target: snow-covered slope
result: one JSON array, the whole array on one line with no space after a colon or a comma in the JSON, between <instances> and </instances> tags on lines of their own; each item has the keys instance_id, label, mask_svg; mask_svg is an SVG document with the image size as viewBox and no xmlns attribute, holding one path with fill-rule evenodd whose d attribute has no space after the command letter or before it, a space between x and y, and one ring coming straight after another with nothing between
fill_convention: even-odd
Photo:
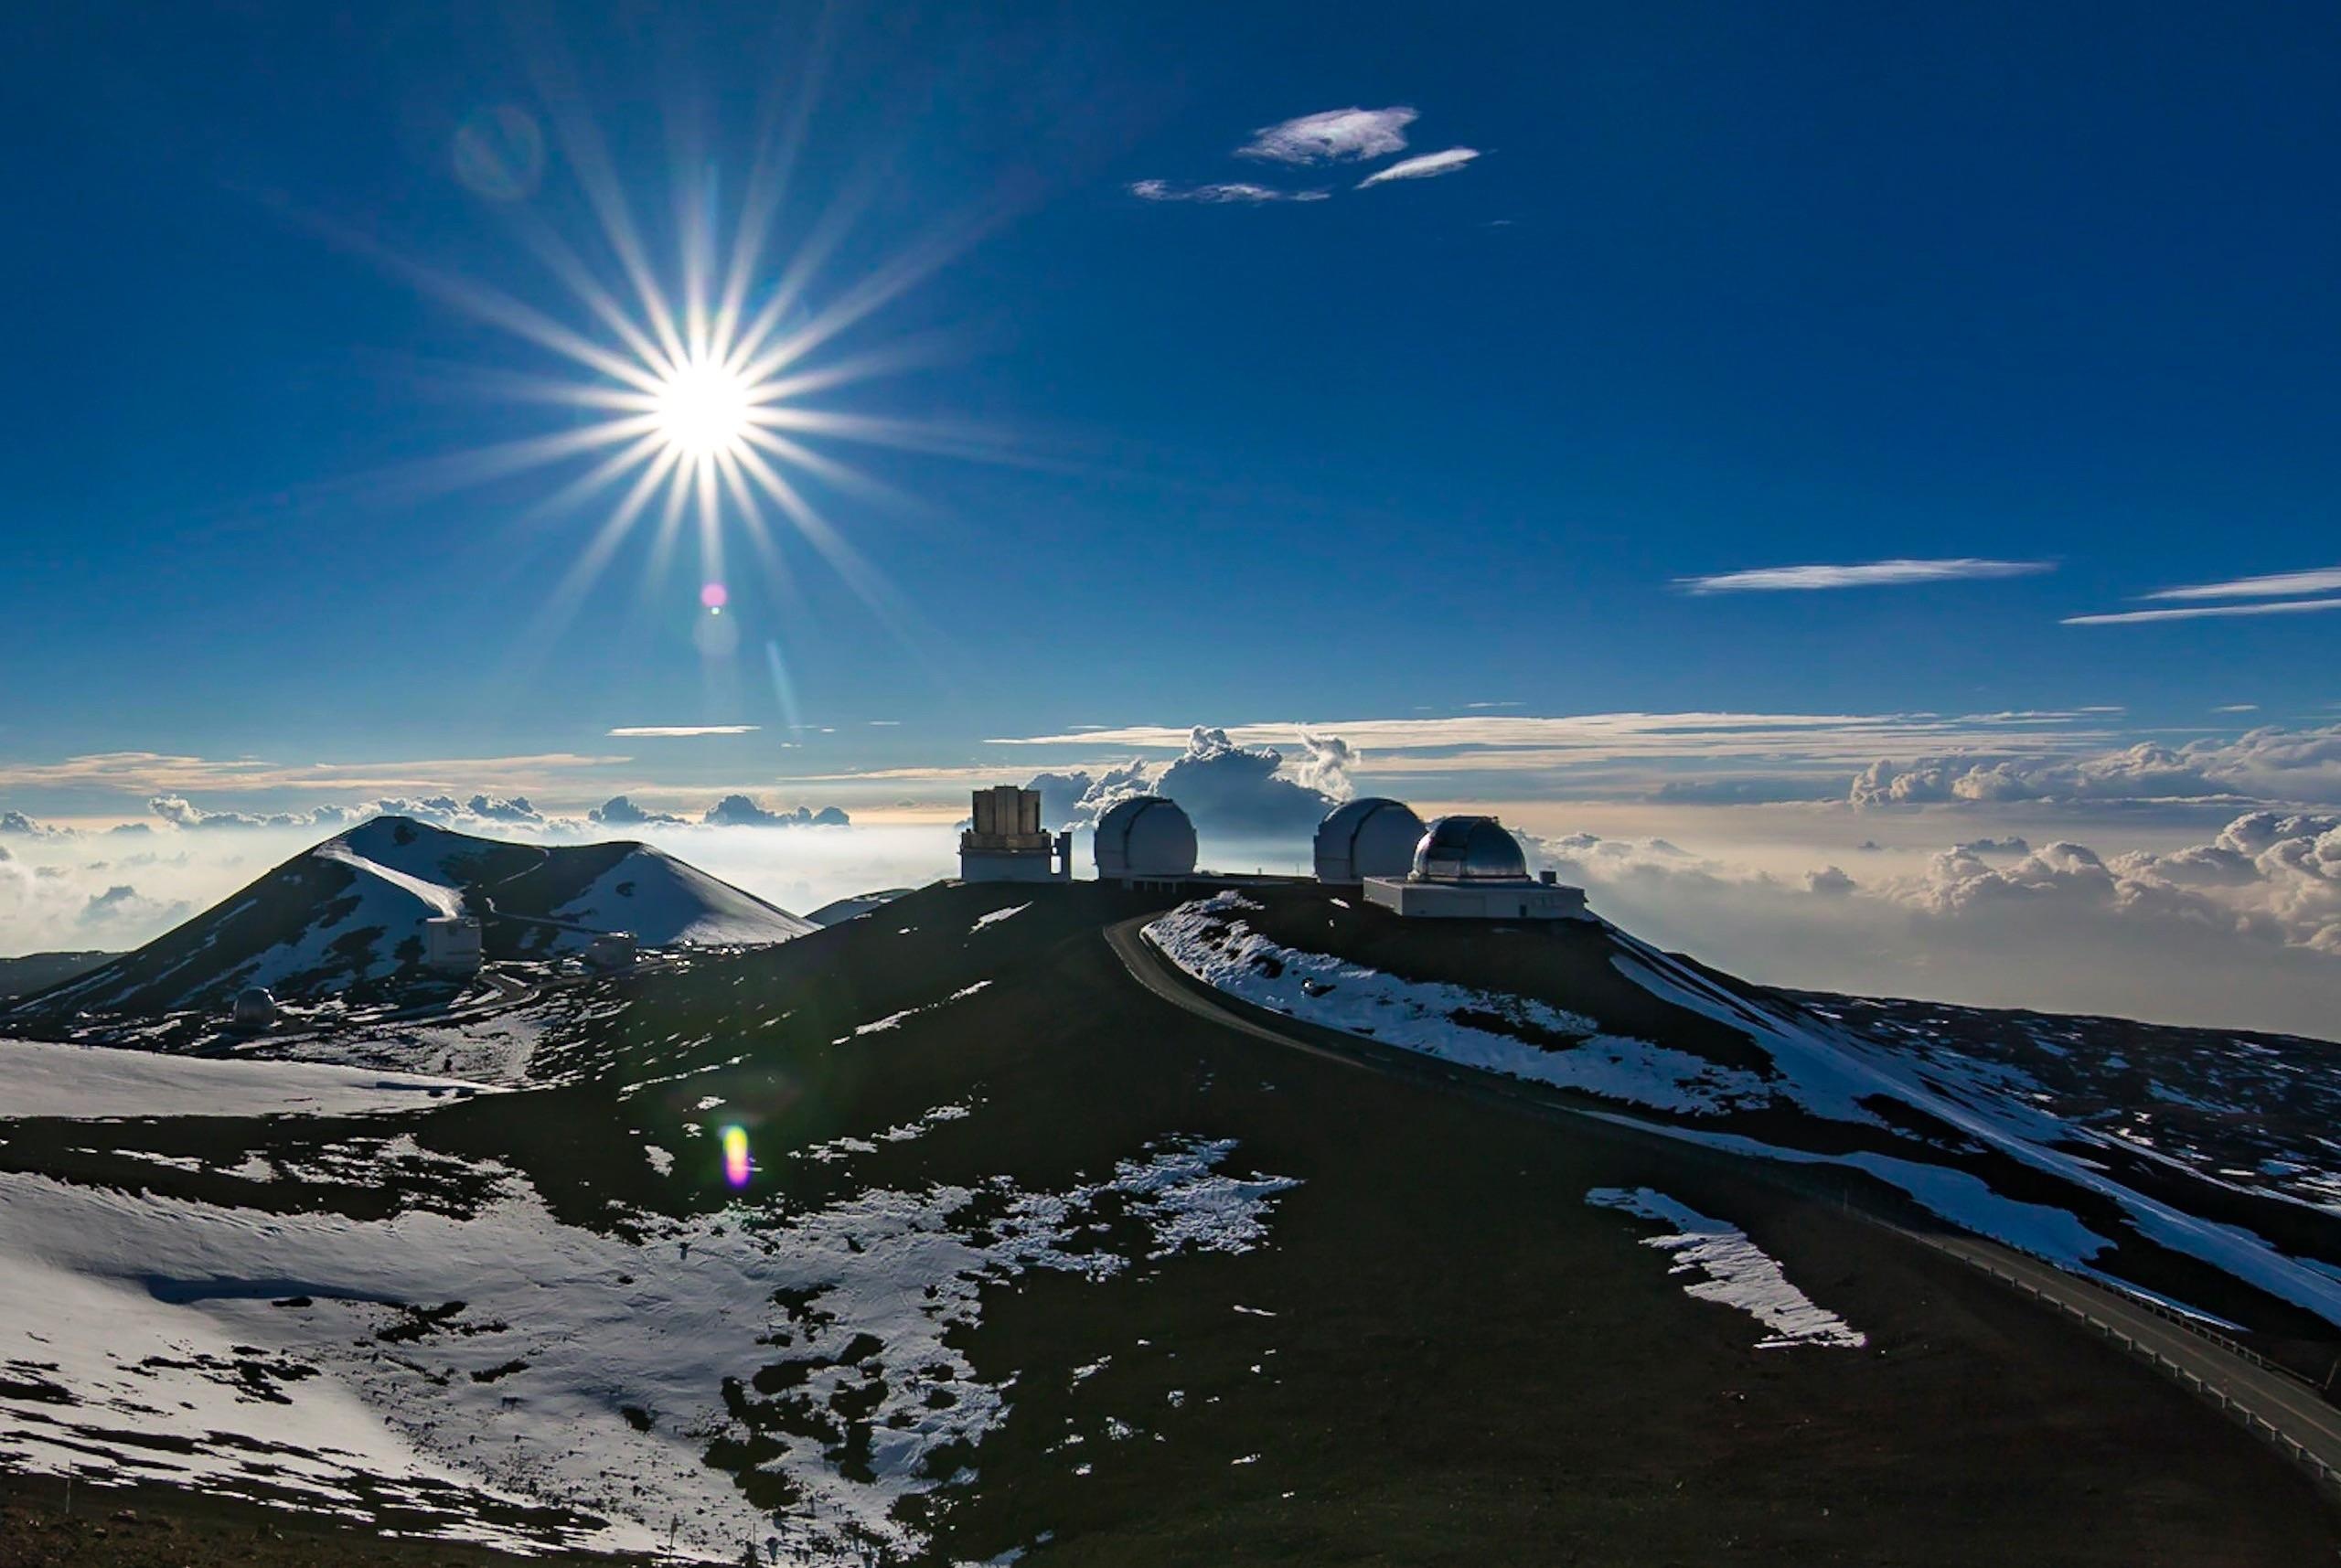
<instances>
[{"instance_id":1,"label":"snow-covered slope","mask_svg":"<svg viewBox=\"0 0 2341 1568\"><path fill-rule=\"evenodd\" d=\"M1862 1029L1847 1020L1877 1004L1823 1004L1730 981L1604 924L1565 933L1445 929L1368 912L1339 912L1309 895L1226 893L1181 906L1146 927L1153 944L1188 975L1245 1001L1327 1029L1590 1096L1644 1125L1716 1148L1801 1164L1832 1163L1865 1172L1938 1218L2133 1288L2143 1279L2178 1280L2197 1306L2227 1300L2212 1274L2336 1326L2341 1318L2341 1179L2321 1116L2275 1134L2267 1111L2181 1095L2197 1136L2181 1148L2161 1149L2128 1115L2065 1115L2032 1072L1908 1023ZM2314 1040L2233 1042L2236 1075L2264 1074L2262 1056L2282 1056L2292 1105L2328 1105L2341 1091L2341 1051ZM2065 1019L2063 1055L2089 1051L2087 1019Z\"/></svg>"},{"instance_id":2,"label":"snow-covered slope","mask_svg":"<svg viewBox=\"0 0 2341 1568\"><path fill-rule=\"evenodd\" d=\"M283 998L378 991L419 976L428 920L467 912L484 917L490 956L547 956L580 950L600 931L630 931L644 946L765 944L787 940L815 929L807 923L646 845L625 842L550 848L470 837L396 816L371 819L285 861L227 900L138 950L17 1003L16 1017L36 1022L81 1012L145 1015L220 1005L246 986L266 986Z\"/></svg>"},{"instance_id":3,"label":"snow-covered slope","mask_svg":"<svg viewBox=\"0 0 2341 1568\"><path fill-rule=\"evenodd\" d=\"M552 918L599 930L630 930L645 946L760 944L787 940L817 929L815 924L748 894L655 848L633 844L625 854L578 893L551 911Z\"/></svg>"}]
</instances>

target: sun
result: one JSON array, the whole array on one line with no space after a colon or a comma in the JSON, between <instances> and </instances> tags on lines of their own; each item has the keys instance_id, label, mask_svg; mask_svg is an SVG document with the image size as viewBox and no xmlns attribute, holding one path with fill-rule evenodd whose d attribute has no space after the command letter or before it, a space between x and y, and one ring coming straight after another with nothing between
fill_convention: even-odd
<instances>
[{"instance_id":1,"label":"sun","mask_svg":"<svg viewBox=\"0 0 2341 1568\"><path fill-rule=\"evenodd\" d=\"M948 333L892 341L869 337L869 320L945 266L989 227L987 211L948 220L824 291L819 275L864 203L850 192L830 213L782 222L795 137L775 118L760 134L736 201L720 205L711 165L673 171L674 266L661 267L594 126L573 111L557 139L599 225L574 241L550 223L528 221L523 235L566 297L540 302L380 251L378 259L431 294L541 352L547 358L484 378L500 397L561 410L559 424L432 459L419 467L434 487L490 484L535 468L568 468L569 475L515 517L516 531L587 510L604 513L588 535L561 540L567 556L529 635L540 646L561 634L630 539L647 534L646 589L670 584L677 545L692 538L705 620L731 627L737 601L728 602L732 545L743 542L777 594L795 596L797 549L810 550L906 645L922 633L924 617L855 540L853 522L877 509L915 510L914 498L839 448L902 452L983 462L1017 460L1012 443L965 421L883 413L862 403L878 381L935 362ZM765 637L776 685L784 681L777 636Z\"/></svg>"},{"instance_id":2,"label":"sun","mask_svg":"<svg viewBox=\"0 0 2341 1568\"><path fill-rule=\"evenodd\" d=\"M756 389L726 364L711 359L692 359L667 374L648 399L657 433L668 452L688 460L710 460L721 456L736 458L745 447L756 401Z\"/></svg>"}]
</instances>

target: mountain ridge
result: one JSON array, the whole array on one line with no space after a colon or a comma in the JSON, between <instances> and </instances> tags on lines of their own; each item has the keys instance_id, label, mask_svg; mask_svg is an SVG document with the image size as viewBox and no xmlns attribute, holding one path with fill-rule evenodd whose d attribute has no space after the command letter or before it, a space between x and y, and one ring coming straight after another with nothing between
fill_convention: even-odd
<instances>
[{"instance_id":1,"label":"mountain ridge","mask_svg":"<svg viewBox=\"0 0 2341 1568\"><path fill-rule=\"evenodd\" d=\"M370 818L293 856L214 905L143 946L18 999L8 1011L13 1019L36 1019L78 1011L144 1015L222 1005L245 987L262 986L287 998L337 994L363 999L423 981L423 928L430 920L467 913L483 919L483 945L490 958L549 958L579 952L599 933L626 931L645 948L775 943L816 930L812 923L638 840L550 847L475 837L401 816Z\"/></svg>"}]
</instances>

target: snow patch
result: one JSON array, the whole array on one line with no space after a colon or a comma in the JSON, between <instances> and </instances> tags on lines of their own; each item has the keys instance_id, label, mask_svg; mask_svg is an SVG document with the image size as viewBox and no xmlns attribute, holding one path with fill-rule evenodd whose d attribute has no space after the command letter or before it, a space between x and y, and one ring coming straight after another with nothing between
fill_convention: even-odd
<instances>
[{"instance_id":1,"label":"snow patch","mask_svg":"<svg viewBox=\"0 0 2341 1568\"><path fill-rule=\"evenodd\" d=\"M1028 902L994 911L978 917L970 928L971 934L1010 918L1032 906Z\"/></svg>"},{"instance_id":2,"label":"snow patch","mask_svg":"<svg viewBox=\"0 0 2341 1568\"><path fill-rule=\"evenodd\" d=\"M1748 1313L1771 1331L1756 1344L1758 1350L1809 1344L1857 1349L1866 1345L1866 1336L1815 1303L1787 1280L1780 1265L1735 1226L1707 1217L1652 1189L1592 1189L1585 1201L1675 1227L1671 1233L1645 1239L1642 1244L1671 1253L1675 1258L1670 1274L1700 1273L1705 1277L1685 1284L1684 1292L1694 1298L1717 1302Z\"/></svg>"},{"instance_id":3,"label":"snow patch","mask_svg":"<svg viewBox=\"0 0 2341 1568\"><path fill-rule=\"evenodd\" d=\"M43 1117L85 1120L169 1116L354 1115L411 1111L496 1090L462 1080L319 1063L190 1058L141 1051L0 1039L0 1119Z\"/></svg>"}]
</instances>

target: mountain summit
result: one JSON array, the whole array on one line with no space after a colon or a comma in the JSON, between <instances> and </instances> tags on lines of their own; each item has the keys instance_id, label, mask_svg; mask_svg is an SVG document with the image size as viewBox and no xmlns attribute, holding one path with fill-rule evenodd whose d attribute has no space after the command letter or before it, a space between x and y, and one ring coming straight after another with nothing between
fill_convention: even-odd
<instances>
[{"instance_id":1,"label":"mountain summit","mask_svg":"<svg viewBox=\"0 0 2341 1568\"><path fill-rule=\"evenodd\" d=\"M489 956L549 957L580 951L602 932L630 931L644 947L758 944L784 942L815 928L800 918L639 841L551 847L476 837L395 815L370 819L284 861L220 903L147 944L27 1002L27 1009L155 1013L221 1004L246 987L260 986L289 997L382 990L420 975L426 921L460 914L481 917Z\"/></svg>"}]
</instances>

